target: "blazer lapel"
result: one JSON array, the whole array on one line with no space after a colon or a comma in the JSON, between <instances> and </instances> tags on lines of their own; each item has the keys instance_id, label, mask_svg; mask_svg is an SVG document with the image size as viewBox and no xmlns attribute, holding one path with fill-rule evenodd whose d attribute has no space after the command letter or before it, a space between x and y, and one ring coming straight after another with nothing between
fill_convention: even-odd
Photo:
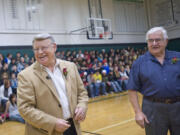
<instances>
[{"instance_id":1,"label":"blazer lapel","mask_svg":"<svg viewBox=\"0 0 180 135\"><path fill-rule=\"evenodd\" d=\"M47 72L43 70L41 66L39 65L41 64L36 63L35 68L36 68L35 73L44 83L44 85L47 85L52 92L54 96L55 96L59 103L60 103L58 94L52 80L49 76Z\"/></svg>"}]
</instances>

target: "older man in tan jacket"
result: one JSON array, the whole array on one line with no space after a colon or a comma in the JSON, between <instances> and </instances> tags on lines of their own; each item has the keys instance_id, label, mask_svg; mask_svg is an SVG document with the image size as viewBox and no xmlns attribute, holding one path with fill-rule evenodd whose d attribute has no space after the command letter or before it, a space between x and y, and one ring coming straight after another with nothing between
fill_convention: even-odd
<instances>
[{"instance_id":1,"label":"older man in tan jacket","mask_svg":"<svg viewBox=\"0 0 180 135\"><path fill-rule=\"evenodd\" d=\"M86 116L88 97L82 81L80 77L77 69L74 63L58 59L56 59L55 54L57 47L55 42L52 36L48 34L40 34L34 37L33 44L33 48L36 62L18 74L18 88L17 92L18 98L18 108L21 115L26 121L25 135L46 135L44 134L53 135L81 135L80 122L84 120Z\"/></svg>"}]
</instances>

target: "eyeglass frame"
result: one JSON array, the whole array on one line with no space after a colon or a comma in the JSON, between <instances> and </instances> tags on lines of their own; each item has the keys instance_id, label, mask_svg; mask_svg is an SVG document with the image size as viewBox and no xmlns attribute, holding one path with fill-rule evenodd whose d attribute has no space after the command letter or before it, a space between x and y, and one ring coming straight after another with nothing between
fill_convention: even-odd
<instances>
[{"instance_id":1,"label":"eyeglass frame","mask_svg":"<svg viewBox=\"0 0 180 135\"><path fill-rule=\"evenodd\" d=\"M164 38L157 38L155 39L148 39L147 42L152 43L157 42L155 43L159 43L165 40Z\"/></svg>"},{"instance_id":2,"label":"eyeglass frame","mask_svg":"<svg viewBox=\"0 0 180 135\"><path fill-rule=\"evenodd\" d=\"M51 43L46 46L44 46L40 48L35 48L37 49L33 48L34 53L35 52L36 53L40 51L41 50L43 52L48 50L48 48L52 47L50 45L54 43Z\"/></svg>"}]
</instances>

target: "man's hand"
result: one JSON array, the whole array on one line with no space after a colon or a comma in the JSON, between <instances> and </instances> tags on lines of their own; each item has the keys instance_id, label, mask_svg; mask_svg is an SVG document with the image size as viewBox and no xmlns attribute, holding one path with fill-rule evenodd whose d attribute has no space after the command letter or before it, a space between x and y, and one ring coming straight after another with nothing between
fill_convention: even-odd
<instances>
[{"instance_id":1,"label":"man's hand","mask_svg":"<svg viewBox=\"0 0 180 135\"><path fill-rule=\"evenodd\" d=\"M141 110L138 99L137 91L133 90L128 90L129 99L133 107L135 114L135 118L136 122L140 127L144 128L145 126L145 121L148 125L149 123L149 122L146 116Z\"/></svg>"},{"instance_id":2,"label":"man's hand","mask_svg":"<svg viewBox=\"0 0 180 135\"><path fill-rule=\"evenodd\" d=\"M145 126L145 121L148 125L149 123L149 122L146 116L143 112L138 112L137 114L136 112L135 119L137 124L142 128L146 127Z\"/></svg>"},{"instance_id":3,"label":"man's hand","mask_svg":"<svg viewBox=\"0 0 180 135\"><path fill-rule=\"evenodd\" d=\"M58 132L63 132L69 128L70 127L70 123L69 125L68 121L62 119L58 119L55 126L55 130Z\"/></svg>"},{"instance_id":4,"label":"man's hand","mask_svg":"<svg viewBox=\"0 0 180 135\"><path fill-rule=\"evenodd\" d=\"M75 114L74 119L78 121L79 122L84 121L86 116L86 112L85 108L79 107L77 107L75 111Z\"/></svg>"}]
</instances>

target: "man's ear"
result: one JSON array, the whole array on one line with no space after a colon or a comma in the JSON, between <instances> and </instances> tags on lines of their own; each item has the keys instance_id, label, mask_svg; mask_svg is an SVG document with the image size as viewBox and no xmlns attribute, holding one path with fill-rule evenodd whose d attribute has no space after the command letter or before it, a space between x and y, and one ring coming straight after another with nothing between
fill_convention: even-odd
<instances>
[{"instance_id":1,"label":"man's ear","mask_svg":"<svg viewBox=\"0 0 180 135\"><path fill-rule=\"evenodd\" d=\"M53 47L56 53L57 48L57 44L55 43L53 43Z\"/></svg>"}]
</instances>

